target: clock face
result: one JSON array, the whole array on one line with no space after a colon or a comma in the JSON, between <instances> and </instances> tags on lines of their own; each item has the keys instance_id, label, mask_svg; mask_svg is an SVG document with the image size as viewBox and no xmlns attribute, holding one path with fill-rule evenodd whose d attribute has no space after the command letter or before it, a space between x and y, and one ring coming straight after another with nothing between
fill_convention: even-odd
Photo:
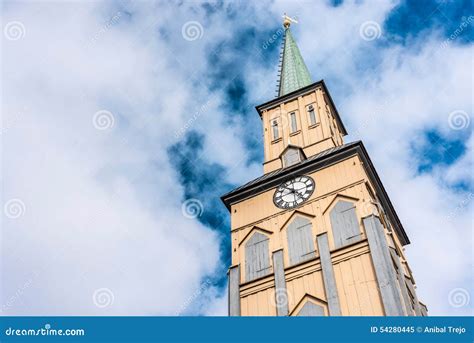
<instances>
[{"instance_id":1,"label":"clock face","mask_svg":"<svg viewBox=\"0 0 474 343\"><path fill-rule=\"evenodd\" d=\"M298 206L308 199L312 194L315 187L313 179L308 176L300 176L293 179L287 181L281 184L275 191L273 200L275 205L280 208L284 209L293 208Z\"/></svg>"}]
</instances>

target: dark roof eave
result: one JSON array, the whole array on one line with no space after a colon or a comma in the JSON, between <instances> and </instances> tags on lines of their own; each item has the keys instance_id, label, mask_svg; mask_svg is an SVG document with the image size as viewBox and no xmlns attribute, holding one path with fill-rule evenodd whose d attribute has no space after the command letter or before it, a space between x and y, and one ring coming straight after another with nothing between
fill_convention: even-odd
<instances>
[{"instance_id":1,"label":"dark roof eave","mask_svg":"<svg viewBox=\"0 0 474 343\"><path fill-rule=\"evenodd\" d=\"M322 86L332 106L335 110L336 120L342 131L343 135L347 135L347 132L340 117L339 113L335 105L324 81L325 80L320 80L309 85L289 93L271 100L255 107L261 118L262 116L262 109L267 108L292 98L296 96L307 92L319 86Z\"/></svg>"}]
</instances>

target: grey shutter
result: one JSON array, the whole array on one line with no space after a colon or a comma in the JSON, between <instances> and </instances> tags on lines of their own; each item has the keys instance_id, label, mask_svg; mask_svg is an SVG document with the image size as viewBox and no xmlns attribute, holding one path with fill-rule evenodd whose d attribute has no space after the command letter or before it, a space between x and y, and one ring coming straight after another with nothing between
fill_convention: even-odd
<instances>
[{"instance_id":1,"label":"grey shutter","mask_svg":"<svg viewBox=\"0 0 474 343\"><path fill-rule=\"evenodd\" d=\"M311 223L308 219L301 217L296 217L287 228L287 232L289 255L290 265L296 264L312 258L315 256L315 252L314 245L312 237L312 227Z\"/></svg>"},{"instance_id":2,"label":"grey shutter","mask_svg":"<svg viewBox=\"0 0 474 343\"><path fill-rule=\"evenodd\" d=\"M297 316L323 316L325 315L323 306L317 305L309 301L307 301L302 308L298 313Z\"/></svg>"},{"instance_id":3,"label":"grey shutter","mask_svg":"<svg viewBox=\"0 0 474 343\"><path fill-rule=\"evenodd\" d=\"M350 202L340 200L336 203L335 207L331 210L330 215L331 223L332 227L332 231L334 239L335 248L341 247L351 243L357 242L361 238L359 225L356 214L354 205Z\"/></svg>"},{"instance_id":4,"label":"grey shutter","mask_svg":"<svg viewBox=\"0 0 474 343\"><path fill-rule=\"evenodd\" d=\"M268 237L258 232L254 232L251 237L245 244L245 254L246 276L246 281L250 281L255 279L266 275L270 273L269 247L268 242Z\"/></svg>"},{"instance_id":5,"label":"grey shutter","mask_svg":"<svg viewBox=\"0 0 474 343\"><path fill-rule=\"evenodd\" d=\"M297 149L291 148L287 150L284 155L284 161L285 167L293 165L301 161L299 148Z\"/></svg>"},{"instance_id":6,"label":"grey shutter","mask_svg":"<svg viewBox=\"0 0 474 343\"><path fill-rule=\"evenodd\" d=\"M384 232L384 229L378 217L372 215L363 219L365 229L378 284L386 316L404 316L403 301L399 289L398 282L393 263L389 251L389 249Z\"/></svg>"},{"instance_id":7,"label":"grey shutter","mask_svg":"<svg viewBox=\"0 0 474 343\"><path fill-rule=\"evenodd\" d=\"M322 269L323 278L324 286L328 303L329 315L334 316L340 316L341 314L340 305L339 301L338 294L334 272L329 246L328 237L327 233L324 233L317 236L317 241L319 252Z\"/></svg>"},{"instance_id":8,"label":"grey shutter","mask_svg":"<svg viewBox=\"0 0 474 343\"><path fill-rule=\"evenodd\" d=\"M284 262L283 249L273 252L273 266L275 285L275 301L277 309L277 316L287 316L289 312L288 305L288 295L286 285L285 273L284 268Z\"/></svg>"}]
</instances>

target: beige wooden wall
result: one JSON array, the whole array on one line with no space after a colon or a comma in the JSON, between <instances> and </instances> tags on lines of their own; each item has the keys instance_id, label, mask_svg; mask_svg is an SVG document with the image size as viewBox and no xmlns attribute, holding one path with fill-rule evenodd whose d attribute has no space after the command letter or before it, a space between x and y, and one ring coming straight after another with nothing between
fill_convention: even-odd
<instances>
[{"instance_id":1,"label":"beige wooden wall","mask_svg":"<svg viewBox=\"0 0 474 343\"><path fill-rule=\"evenodd\" d=\"M308 157L329 148L343 144L343 140L341 130L338 126L334 116L335 110L330 103L322 88L318 88L308 93L263 111L262 115L264 139L264 174L283 167L280 159L280 155L289 144L295 145L303 148L306 155ZM280 132L279 139L273 140L271 128L271 121L277 120ZM296 114L298 131L291 133L289 115L292 111ZM309 105L313 105L315 111L316 121L316 125L310 125L309 115L307 109Z\"/></svg>"},{"instance_id":2,"label":"beige wooden wall","mask_svg":"<svg viewBox=\"0 0 474 343\"><path fill-rule=\"evenodd\" d=\"M384 315L382 304L366 240L361 242L351 247L350 251L342 250L333 256L334 270L342 316L379 316ZM326 315L328 315L327 302L319 260L318 258L301 265L286 269L287 295L288 306L290 314L295 313L303 304L304 297L308 295L318 299L320 304L325 306ZM241 289L241 316L276 316L275 288L272 274L264 278L245 284Z\"/></svg>"},{"instance_id":3,"label":"beige wooden wall","mask_svg":"<svg viewBox=\"0 0 474 343\"><path fill-rule=\"evenodd\" d=\"M403 254L403 249L396 234L387 230L390 225L384 215L376 204L375 193L358 156L354 155L346 159L309 174L315 180L315 191L306 203L296 210L282 210L273 205L274 188L231 206L232 264L241 264L241 305L242 315L276 315L274 292L273 269L270 275L245 284L245 243L254 229L268 235L270 256L273 251L283 248L285 266L289 266L289 260L285 228L293 217L299 215L308 218L312 224L312 237L327 232L341 307L342 315L383 315L383 309L367 242L361 218L374 214L380 217L384 226L389 244L399 252L407 277L413 277ZM299 305L302 299L306 294L326 302L322 280L319 256L312 260L290 268L286 267L285 271L288 293L288 302L290 313ZM354 203L362 235L359 243L335 250L334 246L329 216L330 211L338 199L343 199Z\"/></svg>"}]
</instances>

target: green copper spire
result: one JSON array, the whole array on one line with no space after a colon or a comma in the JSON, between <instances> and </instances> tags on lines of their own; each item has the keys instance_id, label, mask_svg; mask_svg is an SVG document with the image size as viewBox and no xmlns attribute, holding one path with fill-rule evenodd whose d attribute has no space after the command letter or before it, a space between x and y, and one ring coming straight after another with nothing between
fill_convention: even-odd
<instances>
[{"instance_id":1,"label":"green copper spire","mask_svg":"<svg viewBox=\"0 0 474 343\"><path fill-rule=\"evenodd\" d=\"M285 16L285 19L284 23L285 31L282 55L281 70L279 86L279 92L278 96L281 96L304 87L312 83L310 75L302 57L298 47L292 35L289 27L291 18Z\"/></svg>"}]
</instances>

